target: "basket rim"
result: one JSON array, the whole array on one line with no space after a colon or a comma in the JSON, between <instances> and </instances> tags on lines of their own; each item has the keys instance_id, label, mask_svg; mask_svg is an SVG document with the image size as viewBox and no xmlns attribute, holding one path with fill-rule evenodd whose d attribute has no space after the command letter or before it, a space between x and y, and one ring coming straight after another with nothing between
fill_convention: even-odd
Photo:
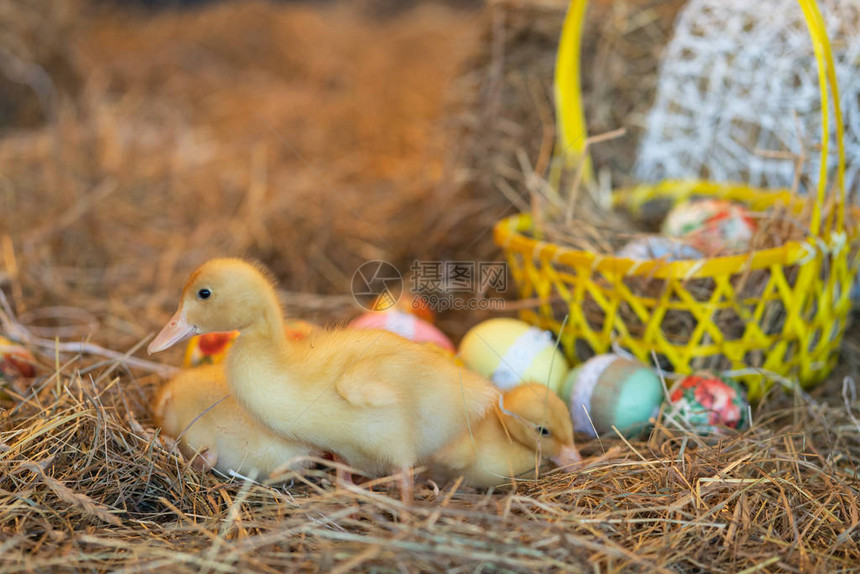
<instances>
[{"instance_id":1,"label":"basket rim","mask_svg":"<svg viewBox=\"0 0 860 574\"><path fill-rule=\"evenodd\" d=\"M842 235L845 240L834 240L837 234L822 238L811 236L804 240L790 241L780 246L732 255L697 259L670 261L663 259L638 260L573 248L531 237L524 233L534 227L531 213L525 212L506 217L495 224L493 231L495 243L504 250L525 253L531 252L533 259L549 260L555 263L576 268L589 267L593 271L607 272L615 275L636 276L663 279L683 277L687 279L705 278L771 267L775 265L786 267L812 260L831 247L844 248L847 243L856 241L860 235L860 208L850 206L855 224L845 227ZM676 196L681 198L703 192L708 188L720 190L741 190L752 194L751 200L763 200L763 196L770 196L772 203L787 199L796 202L807 199L787 190L770 190L739 185L705 181L687 181ZM645 192L666 189L680 183L667 180L656 184L643 184L613 191L613 203L624 197L630 198L634 203L641 202ZM717 195L712 192L702 195Z\"/></svg>"}]
</instances>

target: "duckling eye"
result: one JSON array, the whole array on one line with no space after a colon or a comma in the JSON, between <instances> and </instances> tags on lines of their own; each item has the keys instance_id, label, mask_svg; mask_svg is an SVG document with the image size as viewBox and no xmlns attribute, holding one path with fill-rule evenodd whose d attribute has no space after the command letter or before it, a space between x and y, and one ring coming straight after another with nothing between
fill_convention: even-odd
<instances>
[{"instance_id":1,"label":"duckling eye","mask_svg":"<svg viewBox=\"0 0 860 574\"><path fill-rule=\"evenodd\" d=\"M540 435L545 437L550 436L551 432L548 428L542 426L538 426L536 430Z\"/></svg>"},{"instance_id":2,"label":"duckling eye","mask_svg":"<svg viewBox=\"0 0 860 574\"><path fill-rule=\"evenodd\" d=\"M197 295L199 299L203 299L203 300L207 299L211 296L211 292L209 289L203 288L198 291Z\"/></svg>"}]
</instances>

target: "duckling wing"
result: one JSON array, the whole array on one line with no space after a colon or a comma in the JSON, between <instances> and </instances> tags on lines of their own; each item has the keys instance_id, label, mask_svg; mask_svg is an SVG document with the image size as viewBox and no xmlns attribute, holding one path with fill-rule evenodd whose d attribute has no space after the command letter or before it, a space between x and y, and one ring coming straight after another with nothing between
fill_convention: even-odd
<instances>
[{"instance_id":1,"label":"duckling wing","mask_svg":"<svg viewBox=\"0 0 860 574\"><path fill-rule=\"evenodd\" d=\"M398 402L400 395L396 386L386 381L382 375L379 363L380 357L371 359L360 360L349 367L337 381L336 388L339 395L355 406L362 407L382 407L394 405Z\"/></svg>"}]
</instances>

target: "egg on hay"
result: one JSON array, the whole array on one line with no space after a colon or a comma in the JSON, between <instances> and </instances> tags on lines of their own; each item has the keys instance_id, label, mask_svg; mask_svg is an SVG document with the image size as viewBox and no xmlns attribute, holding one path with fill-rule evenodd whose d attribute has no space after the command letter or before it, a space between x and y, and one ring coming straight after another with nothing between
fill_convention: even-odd
<instances>
[{"instance_id":1,"label":"egg on hay","mask_svg":"<svg viewBox=\"0 0 860 574\"><path fill-rule=\"evenodd\" d=\"M667 236L682 239L691 246L708 256L724 255L741 252L748 250L756 228L755 222L750 216L749 210L743 205L722 199L699 199L682 203L671 210L664 222L662 230Z\"/></svg>"},{"instance_id":2,"label":"egg on hay","mask_svg":"<svg viewBox=\"0 0 860 574\"><path fill-rule=\"evenodd\" d=\"M675 383L670 391L671 412L687 422L696 433L703 435L720 434L725 428L743 430L748 424L748 403L744 389L739 383L729 378L706 372L701 372L683 378Z\"/></svg>"},{"instance_id":3,"label":"egg on hay","mask_svg":"<svg viewBox=\"0 0 860 574\"><path fill-rule=\"evenodd\" d=\"M454 352L455 348L450 339L439 329L427 321L414 314L406 312L399 308L395 307L384 311L369 311L359 316L349 324L349 328L364 329L382 329L392 332L410 340L421 343L432 343L447 351Z\"/></svg>"},{"instance_id":4,"label":"egg on hay","mask_svg":"<svg viewBox=\"0 0 860 574\"><path fill-rule=\"evenodd\" d=\"M575 431L593 438L613 431L613 427L626 436L633 436L642 431L657 414L664 397L661 380L651 368L637 361L625 358L615 354L603 354L593 357L570 372L563 385L561 395L569 404Z\"/></svg>"},{"instance_id":5,"label":"egg on hay","mask_svg":"<svg viewBox=\"0 0 860 574\"><path fill-rule=\"evenodd\" d=\"M3 386L7 383L16 389L16 392L22 392L22 388L17 386L16 379L20 378L31 379L36 376L35 359L28 349L0 336L0 398L8 399L9 395L3 391Z\"/></svg>"},{"instance_id":6,"label":"egg on hay","mask_svg":"<svg viewBox=\"0 0 860 574\"><path fill-rule=\"evenodd\" d=\"M203 365L219 364L223 362L230 347L239 334L236 330L232 332L221 332L209 333L192 337L187 345L183 362L184 367L197 367ZM310 334L317 326L301 319L285 319L285 333L290 340L300 340Z\"/></svg>"},{"instance_id":7,"label":"egg on hay","mask_svg":"<svg viewBox=\"0 0 860 574\"><path fill-rule=\"evenodd\" d=\"M34 356L24 347L16 344L0 335L0 380L5 378L20 377L30 378L35 377L36 373L35 366L36 362Z\"/></svg>"},{"instance_id":8,"label":"egg on hay","mask_svg":"<svg viewBox=\"0 0 860 574\"><path fill-rule=\"evenodd\" d=\"M508 318L495 318L480 323L467 332L459 346L459 356L466 366L491 380L497 386L503 390L509 390L525 382L540 383L559 393L563 381L569 370L568 364L549 331L544 331L520 320Z\"/></svg>"}]
</instances>

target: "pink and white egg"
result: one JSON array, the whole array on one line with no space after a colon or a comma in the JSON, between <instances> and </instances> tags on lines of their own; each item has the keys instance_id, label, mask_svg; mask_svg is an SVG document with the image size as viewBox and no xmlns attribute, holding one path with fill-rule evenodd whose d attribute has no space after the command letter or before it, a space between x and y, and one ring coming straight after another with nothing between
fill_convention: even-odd
<instances>
[{"instance_id":1,"label":"pink and white egg","mask_svg":"<svg viewBox=\"0 0 860 574\"><path fill-rule=\"evenodd\" d=\"M393 308L385 311L373 311L362 314L349 324L349 328L364 329L381 329L389 331L416 342L434 344L453 353L455 348L452 342L443 332L433 325L413 314L405 312L397 308Z\"/></svg>"}]
</instances>

